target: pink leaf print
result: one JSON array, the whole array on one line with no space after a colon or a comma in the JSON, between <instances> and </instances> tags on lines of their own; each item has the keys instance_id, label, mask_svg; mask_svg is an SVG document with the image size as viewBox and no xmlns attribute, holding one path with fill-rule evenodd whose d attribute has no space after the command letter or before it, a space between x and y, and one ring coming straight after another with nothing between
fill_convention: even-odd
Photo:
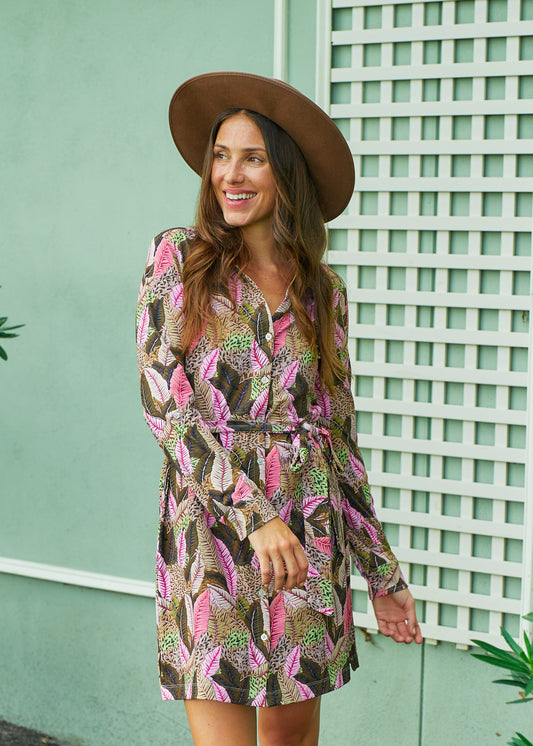
<instances>
[{"instance_id":1,"label":"pink leaf print","mask_svg":"<svg viewBox=\"0 0 533 746\"><path fill-rule=\"evenodd\" d=\"M234 596L236 595L237 587L237 575L234 562L230 552L224 543L215 537L213 537L216 546L219 559L227 585L229 593Z\"/></svg>"},{"instance_id":2,"label":"pink leaf print","mask_svg":"<svg viewBox=\"0 0 533 746\"><path fill-rule=\"evenodd\" d=\"M242 281L237 275L233 274L228 280L228 287L231 296L234 300L237 306L241 305L242 295Z\"/></svg>"},{"instance_id":3,"label":"pink leaf print","mask_svg":"<svg viewBox=\"0 0 533 746\"><path fill-rule=\"evenodd\" d=\"M328 656L332 656L335 647L328 632L326 629L325 636L325 645Z\"/></svg>"},{"instance_id":4,"label":"pink leaf print","mask_svg":"<svg viewBox=\"0 0 533 746\"><path fill-rule=\"evenodd\" d=\"M191 654L183 641L182 637L180 635L179 640L179 644L180 656L182 664L185 665L189 661Z\"/></svg>"},{"instance_id":5,"label":"pink leaf print","mask_svg":"<svg viewBox=\"0 0 533 746\"><path fill-rule=\"evenodd\" d=\"M262 652L257 647L250 636L248 644L248 659L251 670L255 670L265 663L266 663L266 659Z\"/></svg>"},{"instance_id":6,"label":"pink leaf print","mask_svg":"<svg viewBox=\"0 0 533 746\"><path fill-rule=\"evenodd\" d=\"M206 326L207 326L207 322L205 321L201 330L199 334L191 340L190 351L191 351L195 349L199 341L205 334Z\"/></svg>"},{"instance_id":7,"label":"pink leaf print","mask_svg":"<svg viewBox=\"0 0 533 746\"><path fill-rule=\"evenodd\" d=\"M254 339L252 344L251 351L251 361L252 369L255 373L260 370L264 367L268 365L269 361L268 357Z\"/></svg>"},{"instance_id":8,"label":"pink leaf print","mask_svg":"<svg viewBox=\"0 0 533 746\"><path fill-rule=\"evenodd\" d=\"M251 562L252 567L259 572L260 568L260 563L258 558L255 552L254 553Z\"/></svg>"},{"instance_id":9,"label":"pink leaf print","mask_svg":"<svg viewBox=\"0 0 533 746\"><path fill-rule=\"evenodd\" d=\"M219 434L222 446L227 450L231 450L233 443L234 435L234 431L230 428L225 426L221 426L220 429Z\"/></svg>"},{"instance_id":10,"label":"pink leaf print","mask_svg":"<svg viewBox=\"0 0 533 746\"><path fill-rule=\"evenodd\" d=\"M331 551L331 543L329 537L316 537L313 542L315 547L321 552L331 556L332 552Z\"/></svg>"},{"instance_id":11,"label":"pink leaf print","mask_svg":"<svg viewBox=\"0 0 533 746\"><path fill-rule=\"evenodd\" d=\"M171 377L170 384L170 391L178 408L184 407L189 403L190 399L193 394L193 390L186 375L185 371L182 365L178 363Z\"/></svg>"},{"instance_id":12,"label":"pink leaf print","mask_svg":"<svg viewBox=\"0 0 533 746\"><path fill-rule=\"evenodd\" d=\"M216 521L215 517L204 508L204 511L203 511L205 523L208 528L212 527Z\"/></svg>"},{"instance_id":13,"label":"pink leaf print","mask_svg":"<svg viewBox=\"0 0 533 746\"><path fill-rule=\"evenodd\" d=\"M214 414L217 421L226 421L232 417L226 400L222 392L210 384L211 395Z\"/></svg>"},{"instance_id":14,"label":"pink leaf print","mask_svg":"<svg viewBox=\"0 0 533 746\"><path fill-rule=\"evenodd\" d=\"M295 588L288 592L284 592L284 600L289 607L294 608L305 608L308 604L308 593L304 590L299 588Z\"/></svg>"},{"instance_id":15,"label":"pink leaf print","mask_svg":"<svg viewBox=\"0 0 533 746\"><path fill-rule=\"evenodd\" d=\"M210 477L213 488L220 493L226 492L232 484L233 478L232 468L228 459L217 454L216 453L212 467Z\"/></svg>"},{"instance_id":16,"label":"pink leaf print","mask_svg":"<svg viewBox=\"0 0 533 746\"><path fill-rule=\"evenodd\" d=\"M351 594L351 590L349 588L348 590L343 610L344 632L344 636L348 635L350 628L353 623L353 611Z\"/></svg>"},{"instance_id":17,"label":"pink leaf print","mask_svg":"<svg viewBox=\"0 0 533 746\"><path fill-rule=\"evenodd\" d=\"M191 566L191 592L195 595L199 592L204 578L205 570L205 564L199 551L197 551L195 558Z\"/></svg>"},{"instance_id":18,"label":"pink leaf print","mask_svg":"<svg viewBox=\"0 0 533 746\"><path fill-rule=\"evenodd\" d=\"M146 306L142 312L138 322L137 331L137 344L144 347L147 337L148 333L149 321L149 317L148 306Z\"/></svg>"},{"instance_id":19,"label":"pink leaf print","mask_svg":"<svg viewBox=\"0 0 533 746\"><path fill-rule=\"evenodd\" d=\"M159 244L156 251L154 262L154 276L161 276L169 267L173 266L173 245L164 238Z\"/></svg>"},{"instance_id":20,"label":"pink leaf print","mask_svg":"<svg viewBox=\"0 0 533 746\"><path fill-rule=\"evenodd\" d=\"M203 380L210 380L215 375L220 351L217 347L216 349L206 355L202 362L200 366L200 375Z\"/></svg>"},{"instance_id":21,"label":"pink leaf print","mask_svg":"<svg viewBox=\"0 0 533 746\"><path fill-rule=\"evenodd\" d=\"M331 400L328 394L320 389L317 392L317 402L320 408L321 415L327 419L331 419Z\"/></svg>"},{"instance_id":22,"label":"pink leaf print","mask_svg":"<svg viewBox=\"0 0 533 746\"><path fill-rule=\"evenodd\" d=\"M165 561L158 550L156 557L157 579L158 591L161 597L168 601L171 599L170 578Z\"/></svg>"},{"instance_id":23,"label":"pink leaf print","mask_svg":"<svg viewBox=\"0 0 533 746\"><path fill-rule=\"evenodd\" d=\"M191 474L193 470L189 452L182 439L178 438L176 444L175 449L175 453L176 459L180 467L185 474Z\"/></svg>"},{"instance_id":24,"label":"pink leaf print","mask_svg":"<svg viewBox=\"0 0 533 746\"><path fill-rule=\"evenodd\" d=\"M343 328L337 323L335 323L335 343L338 348L342 347L344 340L345 334Z\"/></svg>"},{"instance_id":25,"label":"pink leaf print","mask_svg":"<svg viewBox=\"0 0 533 746\"><path fill-rule=\"evenodd\" d=\"M362 480L365 480L366 476L365 473L365 469L363 463L358 459L349 451L349 459L352 467L357 477Z\"/></svg>"},{"instance_id":26,"label":"pink leaf print","mask_svg":"<svg viewBox=\"0 0 533 746\"><path fill-rule=\"evenodd\" d=\"M216 681L212 680L211 682L213 686L215 693L216 700L222 702L226 702L230 703L231 701L229 696L225 688L218 684Z\"/></svg>"},{"instance_id":27,"label":"pink leaf print","mask_svg":"<svg viewBox=\"0 0 533 746\"><path fill-rule=\"evenodd\" d=\"M252 702L252 706L256 707L260 707L264 706L266 699L266 687L264 687L256 696Z\"/></svg>"},{"instance_id":28,"label":"pink leaf print","mask_svg":"<svg viewBox=\"0 0 533 746\"><path fill-rule=\"evenodd\" d=\"M316 569L310 562L308 565L308 577L320 577L320 574Z\"/></svg>"},{"instance_id":29,"label":"pink leaf print","mask_svg":"<svg viewBox=\"0 0 533 746\"><path fill-rule=\"evenodd\" d=\"M220 663L221 651L221 646L217 646L216 648L208 653L207 654L202 662L202 671L205 677L209 678L216 674L219 668Z\"/></svg>"},{"instance_id":30,"label":"pink leaf print","mask_svg":"<svg viewBox=\"0 0 533 746\"><path fill-rule=\"evenodd\" d=\"M382 546L378 535L374 527L366 521L362 520L362 524L374 545Z\"/></svg>"},{"instance_id":31,"label":"pink leaf print","mask_svg":"<svg viewBox=\"0 0 533 746\"><path fill-rule=\"evenodd\" d=\"M166 423L163 419L155 417L145 412L145 418L152 432L158 440L162 437Z\"/></svg>"},{"instance_id":32,"label":"pink leaf print","mask_svg":"<svg viewBox=\"0 0 533 746\"><path fill-rule=\"evenodd\" d=\"M250 412L252 419L257 419L264 416L266 412L268 404L269 394L269 389L267 388L260 393L251 408Z\"/></svg>"},{"instance_id":33,"label":"pink leaf print","mask_svg":"<svg viewBox=\"0 0 533 746\"><path fill-rule=\"evenodd\" d=\"M153 398L162 405L170 398L170 392L165 380L157 371L152 368L149 368L144 371L145 377L150 389Z\"/></svg>"},{"instance_id":34,"label":"pink leaf print","mask_svg":"<svg viewBox=\"0 0 533 746\"><path fill-rule=\"evenodd\" d=\"M296 645L290 652L287 656L284 665L284 670L288 678L292 678L299 672L300 668L300 646Z\"/></svg>"},{"instance_id":35,"label":"pink leaf print","mask_svg":"<svg viewBox=\"0 0 533 746\"><path fill-rule=\"evenodd\" d=\"M336 679L335 685L335 689L339 688L343 686L344 682L342 674L342 670L343 669L339 668Z\"/></svg>"},{"instance_id":36,"label":"pink leaf print","mask_svg":"<svg viewBox=\"0 0 533 746\"><path fill-rule=\"evenodd\" d=\"M279 593L274 599L270 605L270 618L271 622L270 627L270 632L271 636L270 643L271 652L276 646L280 638L285 634L286 614L284 602L284 593Z\"/></svg>"},{"instance_id":37,"label":"pink leaf print","mask_svg":"<svg viewBox=\"0 0 533 746\"><path fill-rule=\"evenodd\" d=\"M213 605L220 609L229 610L235 608L236 604L235 599L226 591L221 588L214 586L210 586L210 597Z\"/></svg>"},{"instance_id":38,"label":"pink leaf print","mask_svg":"<svg viewBox=\"0 0 533 746\"><path fill-rule=\"evenodd\" d=\"M184 568L186 563L186 543L185 532L182 530L178 533L176 541L177 560L180 567Z\"/></svg>"},{"instance_id":39,"label":"pink leaf print","mask_svg":"<svg viewBox=\"0 0 533 746\"><path fill-rule=\"evenodd\" d=\"M292 504L292 498L279 510L279 517L284 523L288 524L291 518Z\"/></svg>"},{"instance_id":40,"label":"pink leaf print","mask_svg":"<svg viewBox=\"0 0 533 746\"><path fill-rule=\"evenodd\" d=\"M361 514L352 507L348 501L349 500L344 499L342 503L342 507L348 526L356 530L359 530L361 526Z\"/></svg>"},{"instance_id":41,"label":"pink leaf print","mask_svg":"<svg viewBox=\"0 0 533 746\"><path fill-rule=\"evenodd\" d=\"M300 422L299 416L292 402L288 402L286 406L286 414L289 420L292 425L298 426Z\"/></svg>"},{"instance_id":42,"label":"pink leaf print","mask_svg":"<svg viewBox=\"0 0 533 746\"><path fill-rule=\"evenodd\" d=\"M233 306L230 300L219 294L212 296L211 305L212 309L216 315L220 315L229 311L233 309Z\"/></svg>"},{"instance_id":43,"label":"pink leaf print","mask_svg":"<svg viewBox=\"0 0 533 746\"><path fill-rule=\"evenodd\" d=\"M180 309L183 303L183 287L182 283L178 283L173 286L169 292L169 296L175 308Z\"/></svg>"},{"instance_id":44,"label":"pink leaf print","mask_svg":"<svg viewBox=\"0 0 533 746\"><path fill-rule=\"evenodd\" d=\"M194 605L193 627L194 633L194 643L196 644L202 635L207 631L210 613L210 602L209 589L206 589L197 599Z\"/></svg>"},{"instance_id":45,"label":"pink leaf print","mask_svg":"<svg viewBox=\"0 0 533 746\"><path fill-rule=\"evenodd\" d=\"M162 699L165 700L173 700L173 698L171 694L168 689L167 689L161 685L161 691Z\"/></svg>"},{"instance_id":46,"label":"pink leaf print","mask_svg":"<svg viewBox=\"0 0 533 746\"><path fill-rule=\"evenodd\" d=\"M290 388L294 384L298 370L300 361L296 360L287 366L282 372L280 376L280 384L283 389Z\"/></svg>"},{"instance_id":47,"label":"pink leaf print","mask_svg":"<svg viewBox=\"0 0 533 746\"><path fill-rule=\"evenodd\" d=\"M311 699L315 696L311 689L307 685L300 682L294 679L297 687L300 693L302 700L306 700Z\"/></svg>"},{"instance_id":48,"label":"pink leaf print","mask_svg":"<svg viewBox=\"0 0 533 746\"><path fill-rule=\"evenodd\" d=\"M287 332L292 320L292 314L285 314L273 324L274 332L274 346L273 351L274 357L285 345Z\"/></svg>"},{"instance_id":49,"label":"pink leaf print","mask_svg":"<svg viewBox=\"0 0 533 746\"><path fill-rule=\"evenodd\" d=\"M276 446L273 446L267 456L265 464L266 466L266 482L265 486L266 496L270 501L276 489L280 488L281 478L281 469L279 452Z\"/></svg>"},{"instance_id":50,"label":"pink leaf print","mask_svg":"<svg viewBox=\"0 0 533 746\"><path fill-rule=\"evenodd\" d=\"M232 494L232 500L234 505L242 501L245 501L251 497L252 493L251 487L245 482L241 475L238 480L234 490Z\"/></svg>"},{"instance_id":51,"label":"pink leaf print","mask_svg":"<svg viewBox=\"0 0 533 746\"><path fill-rule=\"evenodd\" d=\"M168 498L168 512L171 519L175 518L178 509L176 500L172 492L173 491L169 491Z\"/></svg>"},{"instance_id":52,"label":"pink leaf print","mask_svg":"<svg viewBox=\"0 0 533 746\"><path fill-rule=\"evenodd\" d=\"M309 518L322 503L324 502L325 498L324 496L313 496L311 497L304 498L302 505L303 509L303 513L305 518Z\"/></svg>"},{"instance_id":53,"label":"pink leaf print","mask_svg":"<svg viewBox=\"0 0 533 746\"><path fill-rule=\"evenodd\" d=\"M339 302L339 291L338 287L334 287L333 294L333 308L336 308Z\"/></svg>"}]
</instances>

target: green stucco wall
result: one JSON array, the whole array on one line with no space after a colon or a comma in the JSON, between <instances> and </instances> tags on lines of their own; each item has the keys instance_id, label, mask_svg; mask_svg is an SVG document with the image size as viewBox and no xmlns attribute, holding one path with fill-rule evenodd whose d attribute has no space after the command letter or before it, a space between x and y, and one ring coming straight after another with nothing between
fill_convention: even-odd
<instances>
[{"instance_id":1,"label":"green stucco wall","mask_svg":"<svg viewBox=\"0 0 533 746\"><path fill-rule=\"evenodd\" d=\"M0 314L25 325L18 339L5 341L9 362L0 361L1 487L0 556L151 581L153 574L157 513L157 482L162 457L141 417L133 333L135 300L149 240L162 229L192 220L198 180L182 164L168 132L167 105L174 88L188 76L212 69L242 69L267 75L272 73L274 1L139 0L2 0L0 31L0 71L2 98L0 153L4 185L0 237ZM0 578L0 717L49 732L80 746L156 746L191 743L182 703L161 703L158 693L153 604L152 600L4 574ZM527 712L503 706L505 694L489 684L491 672L451 645L401 648L380 637L367 644L360 634L361 668L350 685L324 700L321 742L324 746L378 741L403 746L486 746L503 742L494 732L508 733L527 726ZM313 96L316 11L314 0L289 1L289 80Z\"/></svg>"}]
</instances>

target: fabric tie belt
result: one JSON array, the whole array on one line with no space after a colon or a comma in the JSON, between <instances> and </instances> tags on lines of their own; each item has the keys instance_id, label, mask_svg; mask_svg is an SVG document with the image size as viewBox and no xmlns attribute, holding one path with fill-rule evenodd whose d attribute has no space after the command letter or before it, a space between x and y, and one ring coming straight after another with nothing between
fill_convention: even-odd
<instances>
[{"instance_id":1,"label":"fabric tie belt","mask_svg":"<svg viewBox=\"0 0 533 746\"><path fill-rule=\"evenodd\" d=\"M332 583L335 575L334 565L338 550L344 556L344 530L338 485L331 490L331 469L322 467L326 474L327 488L324 498L327 503L327 525L322 524L322 530L318 529L313 514L310 520L304 520L305 530L305 544L308 548L308 557L313 559L314 565L310 562L309 574L306 583L309 605L323 614L330 616L334 611ZM295 423L281 423L269 421L224 420L216 422L203 422L214 433L242 432L292 435L296 451L290 463L291 470L295 472L300 470L307 462L312 451L320 455L322 462L329 461L331 466L336 465L342 473L343 467L335 452L329 431L316 423L300 420ZM315 497L311 495L310 502Z\"/></svg>"}]
</instances>

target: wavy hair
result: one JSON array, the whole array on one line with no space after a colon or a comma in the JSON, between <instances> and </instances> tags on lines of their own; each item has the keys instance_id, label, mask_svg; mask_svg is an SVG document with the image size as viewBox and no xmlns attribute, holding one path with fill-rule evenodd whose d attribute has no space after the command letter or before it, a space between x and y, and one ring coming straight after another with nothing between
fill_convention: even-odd
<instances>
[{"instance_id":1,"label":"wavy hair","mask_svg":"<svg viewBox=\"0 0 533 746\"><path fill-rule=\"evenodd\" d=\"M315 187L300 149L288 134L270 119L254 111L236 108L227 110L218 116L213 125L203 167L202 180L197 209L196 233L189 246L183 270L183 315L184 319L183 338L184 349L189 351L211 317L210 298L214 292L222 292L234 303L229 287L229 279L237 266L242 272L252 257L239 227L229 226L225 221L211 183L214 144L221 124L235 114L243 113L257 125L263 137L268 158L277 187L273 220L273 236L281 258L291 269L289 292L295 321L319 361L320 382L332 392L336 379L345 377L345 369L337 353L334 340L333 291L331 278L321 262L326 248L326 231Z\"/></svg>"}]
</instances>

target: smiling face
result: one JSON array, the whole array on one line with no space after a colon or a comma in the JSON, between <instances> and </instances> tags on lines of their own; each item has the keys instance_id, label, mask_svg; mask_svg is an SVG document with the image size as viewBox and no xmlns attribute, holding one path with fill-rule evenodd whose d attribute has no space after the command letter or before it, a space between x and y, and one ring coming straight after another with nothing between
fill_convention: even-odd
<instances>
[{"instance_id":1,"label":"smiling face","mask_svg":"<svg viewBox=\"0 0 533 746\"><path fill-rule=\"evenodd\" d=\"M249 237L271 231L277 190L272 170L268 159L262 134L257 125L243 113L237 113L223 121L217 133L213 151L213 160L211 172L211 184L227 225L243 228L243 233Z\"/></svg>"}]
</instances>

